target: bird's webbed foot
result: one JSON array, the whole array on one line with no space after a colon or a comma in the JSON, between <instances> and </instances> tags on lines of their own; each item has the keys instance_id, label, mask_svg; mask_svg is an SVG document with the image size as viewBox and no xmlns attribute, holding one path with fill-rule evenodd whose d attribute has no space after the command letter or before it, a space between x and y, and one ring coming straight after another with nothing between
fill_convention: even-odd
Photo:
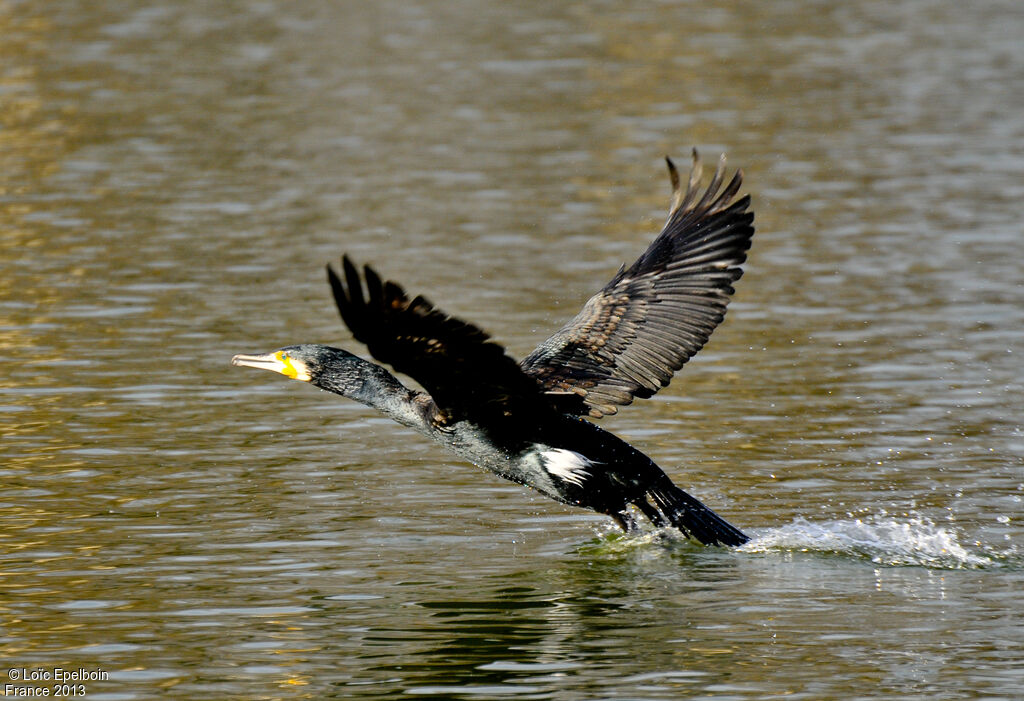
<instances>
[{"instance_id":1,"label":"bird's webbed foot","mask_svg":"<svg viewBox=\"0 0 1024 701\"><path fill-rule=\"evenodd\" d=\"M626 511L622 510L617 512L607 512L627 534L634 533L639 531L639 527L634 518Z\"/></svg>"},{"instance_id":2,"label":"bird's webbed foot","mask_svg":"<svg viewBox=\"0 0 1024 701\"><path fill-rule=\"evenodd\" d=\"M642 497L632 502L654 526L660 528L664 527L669 524L659 511L647 501L646 496Z\"/></svg>"}]
</instances>

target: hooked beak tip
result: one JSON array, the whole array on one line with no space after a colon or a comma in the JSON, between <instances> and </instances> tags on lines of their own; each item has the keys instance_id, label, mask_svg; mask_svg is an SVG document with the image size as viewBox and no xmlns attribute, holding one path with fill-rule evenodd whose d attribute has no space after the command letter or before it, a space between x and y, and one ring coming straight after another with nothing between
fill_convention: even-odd
<instances>
[{"instance_id":1,"label":"hooked beak tip","mask_svg":"<svg viewBox=\"0 0 1024 701\"><path fill-rule=\"evenodd\" d=\"M232 357L231 364L235 366L255 367L262 369L275 369L279 362L271 355L260 355L238 354Z\"/></svg>"}]
</instances>

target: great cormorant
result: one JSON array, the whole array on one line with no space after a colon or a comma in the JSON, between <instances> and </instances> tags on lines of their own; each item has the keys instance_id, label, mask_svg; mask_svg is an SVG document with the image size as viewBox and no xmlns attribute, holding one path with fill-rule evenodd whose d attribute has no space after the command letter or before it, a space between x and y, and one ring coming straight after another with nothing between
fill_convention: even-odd
<instances>
[{"instance_id":1,"label":"great cormorant","mask_svg":"<svg viewBox=\"0 0 1024 701\"><path fill-rule=\"evenodd\" d=\"M679 487L646 455L581 416L596 418L615 413L617 406L654 395L690 357L700 350L722 319L754 232L749 195L737 198L743 172L737 171L726 186L724 155L708 188L700 194L701 163L694 149L694 163L685 191L673 162L666 158L674 192L666 225L648 249L629 267L622 266L612 280L586 302L581 312L518 364L478 327L447 315L421 296L410 298L398 284L383 280L369 265L360 270L345 255L339 276L328 264L327 274L340 315L356 340L364 343L374 358L415 379L426 392L410 390L384 368L340 349L308 343L258 355L235 355L232 364L272 370L363 403L432 439L460 457L558 501L608 514L627 532L637 527L627 508L631 503L658 528L670 525L705 544L741 545L749 538Z\"/></svg>"}]
</instances>

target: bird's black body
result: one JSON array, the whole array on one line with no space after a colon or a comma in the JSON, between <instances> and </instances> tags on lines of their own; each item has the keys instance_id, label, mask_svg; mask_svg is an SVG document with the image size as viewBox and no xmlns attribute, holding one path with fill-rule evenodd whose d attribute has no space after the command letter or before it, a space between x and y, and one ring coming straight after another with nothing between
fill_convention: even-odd
<instances>
[{"instance_id":1,"label":"bird's black body","mask_svg":"<svg viewBox=\"0 0 1024 701\"><path fill-rule=\"evenodd\" d=\"M748 196L733 201L742 179L738 172L721 193L724 159L703 197L698 192L700 169L695 153L695 168L685 192L669 160L675 192L668 224L646 253L629 268L624 268L566 325L519 364L477 327L444 314L420 296L410 299L396 283L382 281L368 265L361 272L345 257L340 276L328 267L328 275L343 321L375 358L416 379L427 392L409 390L384 368L339 349L318 345L291 346L266 355L235 356L235 364L271 369L362 402L433 439L454 454L503 477L528 486L553 499L608 514L627 530L633 527L630 503L657 526L670 524L706 544L740 545L747 537L675 485L651 459L622 440L581 417L610 415L636 397L650 397L703 345L722 318L753 232Z\"/></svg>"}]
</instances>

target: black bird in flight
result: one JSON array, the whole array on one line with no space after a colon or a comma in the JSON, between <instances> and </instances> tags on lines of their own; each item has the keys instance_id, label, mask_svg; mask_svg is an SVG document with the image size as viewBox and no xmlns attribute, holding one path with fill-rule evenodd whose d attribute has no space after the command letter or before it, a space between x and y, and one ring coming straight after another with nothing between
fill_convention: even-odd
<instances>
[{"instance_id":1,"label":"black bird in flight","mask_svg":"<svg viewBox=\"0 0 1024 701\"><path fill-rule=\"evenodd\" d=\"M374 358L415 379L426 392L410 390L383 367L336 348L311 344L290 346L266 354L233 356L232 364L272 370L363 403L432 439L459 457L558 501L610 515L627 532L638 527L627 507L631 504L657 527L672 526L704 544L741 545L750 538L679 487L646 455L588 420L616 413L617 407L654 394L704 345L722 319L754 234L749 195L736 198L743 179L738 170L725 186L725 156L721 158L710 185L701 193L701 162L694 149L694 165L684 190L672 160L666 158L674 192L667 221L659 236L630 267L624 267L572 319L518 364L480 328L444 313L420 295L410 298L398 284L384 280L368 265L361 270L345 255L340 274L327 266L330 285L343 321Z\"/></svg>"}]
</instances>

